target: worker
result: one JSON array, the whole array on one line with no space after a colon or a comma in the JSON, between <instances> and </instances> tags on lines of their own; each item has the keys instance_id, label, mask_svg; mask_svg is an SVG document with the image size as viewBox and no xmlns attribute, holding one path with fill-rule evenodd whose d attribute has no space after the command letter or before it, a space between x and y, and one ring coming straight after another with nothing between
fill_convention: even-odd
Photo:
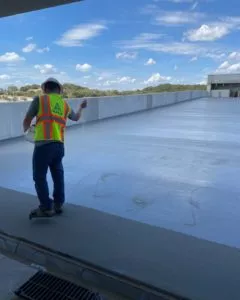
<instances>
[{"instance_id":1,"label":"worker","mask_svg":"<svg viewBox=\"0 0 240 300\"><path fill-rule=\"evenodd\" d=\"M59 214L63 212L63 205L65 201L64 174L64 170L62 162L64 155L64 135L67 118L73 121L77 121L80 119L82 111L87 105L87 101L85 100L81 103L77 112L76 113L62 97L63 87L55 78L48 78L41 86L44 95L40 96L34 97L23 121L23 129L25 133L31 126L32 120L36 117L35 131L34 136L34 148L32 160L33 178L37 195L40 203L39 207L30 212L31 216L36 217L52 217L55 213ZM53 196L53 200L49 196L49 192L47 180L47 175L48 167L50 170L54 185Z\"/></svg>"}]
</instances>

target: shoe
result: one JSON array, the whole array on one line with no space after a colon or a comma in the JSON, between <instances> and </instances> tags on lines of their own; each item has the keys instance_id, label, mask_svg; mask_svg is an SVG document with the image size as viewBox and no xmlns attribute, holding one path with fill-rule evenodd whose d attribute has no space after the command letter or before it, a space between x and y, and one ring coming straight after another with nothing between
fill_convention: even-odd
<instances>
[{"instance_id":1,"label":"shoe","mask_svg":"<svg viewBox=\"0 0 240 300\"><path fill-rule=\"evenodd\" d=\"M56 214L62 214L63 212L63 205L61 204L54 203L54 209Z\"/></svg>"},{"instance_id":2,"label":"shoe","mask_svg":"<svg viewBox=\"0 0 240 300\"><path fill-rule=\"evenodd\" d=\"M54 214L53 210L43 209L39 207L38 208L31 211L30 214L31 217L52 217Z\"/></svg>"}]
</instances>

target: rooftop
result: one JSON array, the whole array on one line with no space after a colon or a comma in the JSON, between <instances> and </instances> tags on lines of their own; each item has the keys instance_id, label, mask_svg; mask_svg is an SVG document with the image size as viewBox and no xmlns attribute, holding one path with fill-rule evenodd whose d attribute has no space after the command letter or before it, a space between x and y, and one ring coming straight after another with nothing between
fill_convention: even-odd
<instances>
[{"instance_id":1,"label":"rooftop","mask_svg":"<svg viewBox=\"0 0 240 300\"><path fill-rule=\"evenodd\" d=\"M32 145L20 139L2 143L0 157L1 198L0 209L3 213L2 224L2 231L25 241L77 259L110 274L136 282L140 282L158 291L164 290L191 299L207 300L218 299L226 299L227 294L232 299L238 299L238 271L234 266L240 262L238 231L238 223L240 210L239 199L239 185L240 167L239 140L240 124L239 119L240 107L237 99L209 99L204 98L163 108L67 129L65 168L67 203L66 214L57 219L28 222L28 211L37 204L32 180L31 165Z\"/></svg>"}]
</instances>

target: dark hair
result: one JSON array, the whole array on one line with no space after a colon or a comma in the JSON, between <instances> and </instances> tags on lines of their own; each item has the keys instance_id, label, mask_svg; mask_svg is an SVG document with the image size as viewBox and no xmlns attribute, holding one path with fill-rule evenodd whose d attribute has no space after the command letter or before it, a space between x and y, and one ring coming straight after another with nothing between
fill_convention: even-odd
<instances>
[{"instance_id":1,"label":"dark hair","mask_svg":"<svg viewBox=\"0 0 240 300\"><path fill-rule=\"evenodd\" d=\"M47 82L45 85L44 89L50 92L58 91L60 94L60 87L57 83L53 82Z\"/></svg>"}]
</instances>

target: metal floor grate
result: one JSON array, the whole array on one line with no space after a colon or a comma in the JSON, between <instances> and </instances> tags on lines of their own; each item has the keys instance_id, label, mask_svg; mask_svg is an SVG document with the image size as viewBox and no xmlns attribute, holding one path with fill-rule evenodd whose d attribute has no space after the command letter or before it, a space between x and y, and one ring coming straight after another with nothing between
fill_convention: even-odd
<instances>
[{"instance_id":1,"label":"metal floor grate","mask_svg":"<svg viewBox=\"0 0 240 300\"><path fill-rule=\"evenodd\" d=\"M57 277L51 274L47 273L43 271L39 271L34 275L25 283L19 288L14 292L17 296L27 300L102 300L102 297L97 293L92 292L85 288L79 286L66 280Z\"/></svg>"}]
</instances>

